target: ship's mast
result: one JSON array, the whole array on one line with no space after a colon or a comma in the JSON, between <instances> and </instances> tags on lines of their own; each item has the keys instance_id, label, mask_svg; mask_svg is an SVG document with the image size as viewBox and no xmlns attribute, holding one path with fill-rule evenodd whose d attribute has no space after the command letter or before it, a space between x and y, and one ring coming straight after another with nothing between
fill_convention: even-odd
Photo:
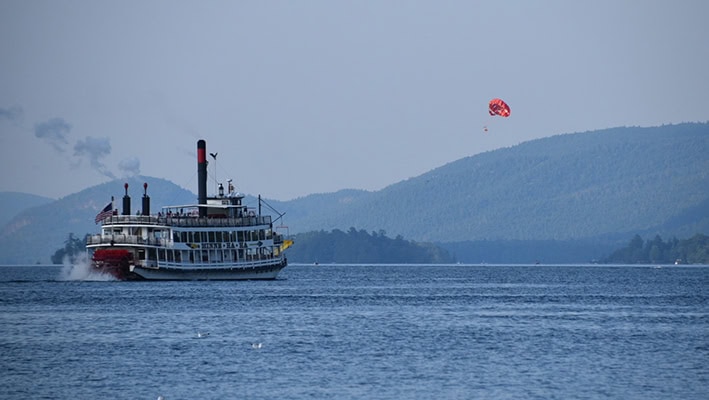
<instances>
[{"instance_id":1,"label":"ship's mast","mask_svg":"<svg viewBox=\"0 0 709 400\"><path fill-rule=\"evenodd\" d=\"M210 155L213 159L214 161L214 170L215 192L215 197L218 190L217 170L217 157L218 153L216 152L214 153L210 153Z\"/></svg>"}]
</instances>

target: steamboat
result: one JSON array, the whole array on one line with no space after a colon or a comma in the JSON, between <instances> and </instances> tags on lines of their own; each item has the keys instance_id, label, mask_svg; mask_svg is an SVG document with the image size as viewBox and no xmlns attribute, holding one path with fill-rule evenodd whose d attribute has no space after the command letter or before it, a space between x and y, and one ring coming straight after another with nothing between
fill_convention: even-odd
<instances>
[{"instance_id":1,"label":"steamboat","mask_svg":"<svg viewBox=\"0 0 709 400\"><path fill-rule=\"evenodd\" d=\"M142 210L131 216L131 200L126 182L121 215L111 201L96 217L96 223L101 223L101 234L87 236L87 250L92 270L111 275L120 280L252 280L275 279L280 271L287 265L285 250L294 243L275 230L271 216L261 212L261 197L255 210L242 204L244 196L235 192L230 181L226 194L222 184L218 185L216 196L207 197L207 175L206 142L200 139L197 143L198 192L197 204L169 206L164 207L156 214L150 214L150 198L147 194L147 183L143 185Z\"/></svg>"}]
</instances>

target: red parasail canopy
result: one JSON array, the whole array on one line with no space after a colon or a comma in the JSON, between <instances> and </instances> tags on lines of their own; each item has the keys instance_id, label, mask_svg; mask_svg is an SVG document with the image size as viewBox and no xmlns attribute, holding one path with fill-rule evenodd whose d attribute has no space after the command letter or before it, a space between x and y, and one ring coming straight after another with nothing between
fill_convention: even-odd
<instances>
[{"instance_id":1,"label":"red parasail canopy","mask_svg":"<svg viewBox=\"0 0 709 400\"><path fill-rule=\"evenodd\" d=\"M509 117L511 112L509 106L502 100L498 98L494 98L489 103L489 114L492 116L498 115L502 117Z\"/></svg>"}]
</instances>

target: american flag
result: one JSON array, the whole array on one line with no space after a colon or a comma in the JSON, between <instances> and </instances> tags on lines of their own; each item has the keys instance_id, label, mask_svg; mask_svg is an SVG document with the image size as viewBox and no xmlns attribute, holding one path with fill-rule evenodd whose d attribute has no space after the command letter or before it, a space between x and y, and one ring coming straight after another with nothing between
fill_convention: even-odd
<instances>
[{"instance_id":1,"label":"american flag","mask_svg":"<svg viewBox=\"0 0 709 400\"><path fill-rule=\"evenodd\" d=\"M112 215L113 211L112 207L113 203L111 202L104 207L102 211L97 214L95 218L95 223L97 224L104 219Z\"/></svg>"}]
</instances>

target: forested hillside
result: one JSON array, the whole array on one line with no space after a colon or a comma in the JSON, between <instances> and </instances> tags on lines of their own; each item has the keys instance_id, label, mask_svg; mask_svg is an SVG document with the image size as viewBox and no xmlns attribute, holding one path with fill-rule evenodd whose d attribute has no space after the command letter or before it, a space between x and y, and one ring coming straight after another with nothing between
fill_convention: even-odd
<instances>
[{"instance_id":1,"label":"forested hillside","mask_svg":"<svg viewBox=\"0 0 709 400\"><path fill-rule=\"evenodd\" d=\"M49 198L30 194L14 192L0 192L0 228L6 224L17 214L24 210L52 202L55 200Z\"/></svg>"},{"instance_id":2,"label":"forested hillside","mask_svg":"<svg viewBox=\"0 0 709 400\"><path fill-rule=\"evenodd\" d=\"M373 231L380 229L415 240L445 242L476 240L557 240L600 239L625 240L635 234L686 237L709 230L709 124L672 125L652 128L620 128L554 136L462 159L366 196L353 197L335 213L300 206L298 214L289 211L287 222L297 231L324 229L345 229L350 226Z\"/></svg>"}]
</instances>

